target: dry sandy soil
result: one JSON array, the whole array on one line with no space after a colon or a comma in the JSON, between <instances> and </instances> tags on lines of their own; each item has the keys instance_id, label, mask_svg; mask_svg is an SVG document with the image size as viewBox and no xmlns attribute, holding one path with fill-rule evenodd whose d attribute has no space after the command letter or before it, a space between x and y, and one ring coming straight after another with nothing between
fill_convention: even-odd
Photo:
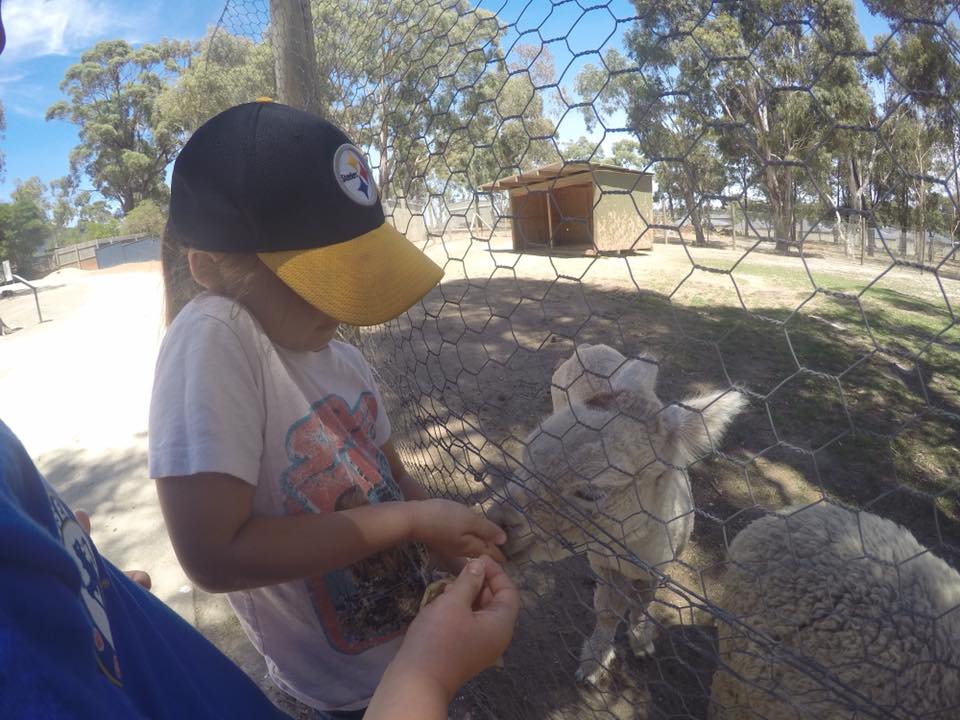
<instances>
[{"instance_id":1,"label":"dry sandy soil","mask_svg":"<svg viewBox=\"0 0 960 720\"><path fill-rule=\"evenodd\" d=\"M958 332L951 312L960 305L960 283L905 268L886 269L880 262L861 266L832 257L786 258L767 253L657 245L652 252L627 258L555 258L515 255L485 243L455 240L428 250L446 267L446 280L420 307L382 329L352 334L379 373L401 445L425 482L436 492L473 502L487 498L522 452L522 439L549 409L552 368L580 342L607 342L629 355L648 352L660 358L660 394L667 402L706 388L736 385L750 394L751 407L734 425L718 456L700 463L691 472L698 512L693 542L677 567L668 569L675 588L661 592L653 612L664 626L654 659L622 662L615 687L607 692L578 689L572 680L580 645L592 628L592 578L583 559L513 569L524 584L526 605L504 672L487 672L458 697L452 714L459 718L704 718L716 651L711 618L697 599L710 598L726 541L761 512L827 496L897 518L954 564L960 529L955 480L960 472ZM32 295L0 299L0 318L24 329L0 340L0 404L2 415L70 504L93 511L95 542L120 567L143 567L154 575L156 594L204 631L262 684L264 670L222 601L191 588L171 552L145 468L146 412L154 357L162 331L159 274L150 265L106 273L68 272L46 279L40 298L47 322L37 325Z\"/></svg>"}]
</instances>

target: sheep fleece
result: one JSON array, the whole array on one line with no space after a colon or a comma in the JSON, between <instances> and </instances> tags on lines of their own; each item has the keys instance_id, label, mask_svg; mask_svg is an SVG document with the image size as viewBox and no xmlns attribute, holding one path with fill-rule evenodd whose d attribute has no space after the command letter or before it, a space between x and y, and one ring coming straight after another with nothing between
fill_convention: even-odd
<instances>
[{"instance_id":1,"label":"sheep fleece","mask_svg":"<svg viewBox=\"0 0 960 720\"><path fill-rule=\"evenodd\" d=\"M712 690L711 715L718 720L808 718L829 720L889 717L960 718L960 574L919 544L910 532L892 522L866 512L854 512L823 502L792 514L766 517L749 524L731 543L721 606L732 617L771 638L778 648L825 670L826 683L776 658L767 647L749 640L739 629L719 622L719 647L722 664L715 675ZM723 670L724 664L740 677Z\"/></svg>"}]
</instances>

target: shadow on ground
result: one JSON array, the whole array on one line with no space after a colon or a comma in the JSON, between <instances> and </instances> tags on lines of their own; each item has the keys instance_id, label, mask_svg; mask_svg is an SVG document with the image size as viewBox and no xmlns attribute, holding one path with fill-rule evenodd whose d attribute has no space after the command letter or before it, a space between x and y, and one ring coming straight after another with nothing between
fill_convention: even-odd
<instances>
[{"instance_id":1,"label":"shadow on ground","mask_svg":"<svg viewBox=\"0 0 960 720\"><path fill-rule=\"evenodd\" d=\"M696 528L675 579L701 596L717 579L727 543L750 521L768 512L826 497L897 520L954 566L960 565L960 507L955 478L960 477L960 360L955 353L924 351L911 361L917 375L902 371L903 352L886 350L896 342L918 354L934 333L926 324L912 324L878 313L869 333L863 332L852 310L839 305L813 318L764 307L684 306L655 293L614 291L595 284L494 278L447 282L416 309L384 330L361 334L361 347L381 377L396 430L407 457L434 492L472 502L483 500L522 455L522 439L550 409L550 378L557 363L571 354L576 343L607 343L630 355L650 354L660 360L658 392L667 403L709 388L739 387L750 396L750 406L729 430L722 452L690 468L697 509ZM666 630L652 660L623 662L615 690L598 696L578 689L572 681L581 642L593 627L592 580L587 564L574 560L537 571L546 587L525 610L504 673L489 672L469 687L457 705L459 717L522 718L604 717L705 718L715 651L709 608L684 624L677 597L662 592L657 602ZM910 299L891 297L890 302L902 305Z\"/></svg>"}]
</instances>

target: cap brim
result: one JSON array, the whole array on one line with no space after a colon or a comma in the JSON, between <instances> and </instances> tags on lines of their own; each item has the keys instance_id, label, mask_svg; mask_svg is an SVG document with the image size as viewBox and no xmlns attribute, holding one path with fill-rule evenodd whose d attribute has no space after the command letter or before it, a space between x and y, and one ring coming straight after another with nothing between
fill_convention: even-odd
<instances>
[{"instance_id":1,"label":"cap brim","mask_svg":"<svg viewBox=\"0 0 960 720\"><path fill-rule=\"evenodd\" d=\"M259 257L282 281L313 306L337 320L353 325L366 326L384 323L400 315L425 296L442 278L444 271L388 223L348 241L315 249L259 253Z\"/></svg>"}]
</instances>

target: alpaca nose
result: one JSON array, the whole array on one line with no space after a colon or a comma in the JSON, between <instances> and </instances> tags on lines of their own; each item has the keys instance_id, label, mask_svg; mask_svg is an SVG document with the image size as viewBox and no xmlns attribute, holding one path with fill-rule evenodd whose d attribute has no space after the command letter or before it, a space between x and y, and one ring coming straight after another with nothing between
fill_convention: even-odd
<instances>
[{"instance_id":1,"label":"alpaca nose","mask_svg":"<svg viewBox=\"0 0 960 720\"><path fill-rule=\"evenodd\" d=\"M505 529L507 521L505 506L494 498L489 498L480 505L480 509L487 519Z\"/></svg>"},{"instance_id":2,"label":"alpaca nose","mask_svg":"<svg viewBox=\"0 0 960 720\"><path fill-rule=\"evenodd\" d=\"M507 502L494 498L489 498L478 506L488 520L501 527L509 536L517 531L519 527L523 524L523 517L512 507Z\"/></svg>"}]
</instances>

